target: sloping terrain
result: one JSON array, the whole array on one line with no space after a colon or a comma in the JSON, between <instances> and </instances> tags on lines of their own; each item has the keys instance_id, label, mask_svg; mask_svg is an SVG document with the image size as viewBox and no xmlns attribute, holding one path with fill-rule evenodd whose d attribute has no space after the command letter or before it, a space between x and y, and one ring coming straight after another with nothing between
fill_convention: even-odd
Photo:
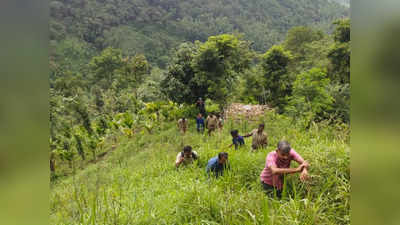
<instances>
[{"instance_id":1,"label":"sloping terrain","mask_svg":"<svg viewBox=\"0 0 400 225\"><path fill-rule=\"evenodd\" d=\"M224 129L211 137L196 133L194 123L191 119L188 133L183 136L178 132L175 123L166 124L164 129L150 134L139 134L131 138L122 138L117 148L108 155L105 159L66 179L60 180L51 186L50 203L50 223L55 225L66 224L227 224L349 224L349 196L350 192L349 173L349 153L348 136L344 130L321 124L312 126L308 131L292 125L291 119L272 113L268 113L263 120L267 125L266 130L269 136L269 147L256 153L250 152L251 138L246 139L246 146L238 150L226 148L232 142L228 131L235 128L242 134L251 130L257 124L244 121L238 124L230 120L225 121ZM267 153L274 150L277 142L282 139L288 140L294 149L310 162L311 182L304 184L300 182L297 175L288 175L286 192L288 197L279 200L267 198L260 188L259 175L264 166ZM228 151L231 170L219 179L208 178L205 172L207 160L221 151ZM176 170L174 166L176 155L184 145L191 145L199 154L200 158L194 165Z\"/></svg>"}]
</instances>

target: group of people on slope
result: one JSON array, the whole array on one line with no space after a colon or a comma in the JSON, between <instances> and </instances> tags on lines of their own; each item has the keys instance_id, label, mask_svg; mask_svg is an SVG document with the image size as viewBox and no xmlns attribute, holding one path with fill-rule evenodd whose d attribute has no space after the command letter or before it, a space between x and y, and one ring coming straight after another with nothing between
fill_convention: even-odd
<instances>
[{"instance_id":1,"label":"group of people on slope","mask_svg":"<svg viewBox=\"0 0 400 225\"><path fill-rule=\"evenodd\" d=\"M207 125L208 133L209 137L210 136L212 132L216 131L216 129L222 130L223 126L223 121L222 117L218 114L210 113L204 121L203 114L199 113L196 118L196 128L199 133L204 131L205 126ZM177 125L181 133L184 134L186 133L189 124L187 118L183 117L178 120L178 121Z\"/></svg>"},{"instance_id":2,"label":"group of people on slope","mask_svg":"<svg viewBox=\"0 0 400 225\"><path fill-rule=\"evenodd\" d=\"M215 173L213 174L217 177L223 175L223 171L230 168L229 164L227 164L228 160L228 153L224 152L220 152L216 157L211 158L208 162L206 169L206 171L210 176L210 173ZM179 152L176 158L175 165L178 169L181 165L187 165L193 163L193 161L198 159L198 154L196 151L192 150L192 146L184 146L183 151Z\"/></svg>"},{"instance_id":3,"label":"group of people on slope","mask_svg":"<svg viewBox=\"0 0 400 225\"><path fill-rule=\"evenodd\" d=\"M283 185L283 181L285 174L300 173L300 180L304 181L308 179L308 171L309 165L290 145L287 141L279 141L276 150L273 151L267 154L266 159L265 166L260 175L261 187L271 196L276 194L276 196L281 197ZM244 144L244 137L253 136L252 148L255 149L267 146L266 134L263 132L264 124L260 124L258 129L256 129L244 136L240 136L237 131L232 131L233 141L232 145L239 146ZM228 161L228 152L221 152L216 156L210 159L209 160L206 169L208 176L212 173L218 178L219 176L223 175L223 171L230 168ZM191 163L199 158L198 153L192 150L192 146L185 146L182 152L178 153L175 164L178 169L182 164L186 165ZM291 168L290 165L293 160L297 162L299 166L295 168Z\"/></svg>"},{"instance_id":4,"label":"group of people on slope","mask_svg":"<svg viewBox=\"0 0 400 225\"><path fill-rule=\"evenodd\" d=\"M238 130L232 130L231 132L232 140L232 144L227 147L230 147L235 146L235 149L239 149L238 148L245 145L245 140L243 139L252 136L252 150L254 151L260 148L264 148L267 146L268 142L267 134L264 131L265 124L259 124L258 128L253 130L247 134L243 136L239 135L239 134Z\"/></svg>"},{"instance_id":5,"label":"group of people on slope","mask_svg":"<svg viewBox=\"0 0 400 225\"><path fill-rule=\"evenodd\" d=\"M277 147L274 151L267 153L265 165L260 175L260 180L262 188L270 195L277 195L280 199L282 191L284 178L285 174L300 173L300 180L305 182L308 178L310 176L308 175L309 163L302 158L290 145L287 141L283 140L278 142ZM245 140L243 139L252 136L252 144L251 146L253 151L267 147L268 143L268 138L266 132L264 132L265 125L262 123L257 128L242 136L240 135L238 130L231 130L232 142L228 147L235 146L236 151L240 147L245 145ZM222 131L223 125L223 120L219 114L212 114L208 115L206 121L202 116L206 114L204 101L200 98L196 103L199 113L196 118L196 127L198 132L203 132L206 124L208 131L208 135L209 135L218 128ZM218 177L223 175L224 170L230 169L227 152L220 152L218 155L210 159L207 164L206 171L208 175L213 174L218 178ZM193 150L191 146L185 146L182 151L177 154L175 165L177 168L183 165L191 164L195 160L199 158L198 153ZM183 134L186 133L188 126L188 121L185 117L178 120L178 127ZM292 161L296 161L299 165L295 168L290 167Z\"/></svg>"}]
</instances>

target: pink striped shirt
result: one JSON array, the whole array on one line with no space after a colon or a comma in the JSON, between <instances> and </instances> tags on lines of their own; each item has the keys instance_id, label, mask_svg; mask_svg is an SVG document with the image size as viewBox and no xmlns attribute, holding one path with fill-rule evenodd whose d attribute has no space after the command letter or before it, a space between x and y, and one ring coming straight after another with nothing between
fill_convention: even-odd
<instances>
[{"instance_id":1,"label":"pink striped shirt","mask_svg":"<svg viewBox=\"0 0 400 225\"><path fill-rule=\"evenodd\" d=\"M267 155L266 160L265 168L263 170L260 175L261 180L265 183L275 187L279 190L281 190L283 185L283 176L284 175L280 174L273 175L271 169L269 167L274 166L278 168L290 168L290 164L293 159L297 162L302 162L304 161L302 157L293 149L291 149L289 153L289 157L287 160L278 158L278 155L276 151L271 152Z\"/></svg>"}]
</instances>

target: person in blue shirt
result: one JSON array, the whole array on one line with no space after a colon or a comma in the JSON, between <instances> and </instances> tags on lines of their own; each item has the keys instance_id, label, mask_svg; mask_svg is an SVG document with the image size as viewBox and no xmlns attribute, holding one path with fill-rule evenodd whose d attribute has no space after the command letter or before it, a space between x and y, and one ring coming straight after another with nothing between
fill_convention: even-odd
<instances>
[{"instance_id":1,"label":"person in blue shirt","mask_svg":"<svg viewBox=\"0 0 400 225\"><path fill-rule=\"evenodd\" d=\"M206 168L206 171L209 176L210 176L211 171L218 179L218 177L223 175L223 171L226 169L229 169L228 158L228 153L226 152L220 152L217 156L210 159Z\"/></svg>"},{"instance_id":2,"label":"person in blue shirt","mask_svg":"<svg viewBox=\"0 0 400 225\"><path fill-rule=\"evenodd\" d=\"M227 147L229 148L233 146L231 145L235 145L235 149L237 150L239 146L241 146L245 144L245 142L243 136L240 136L238 132L238 130L233 130L231 131L232 139L232 144Z\"/></svg>"},{"instance_id":3,"label":"person in blue shirt","mask_svg":"<svg viewBox=\"0 0 400 225\"><path fill-rule=\"evenodd\" d=\"M204 118L203 118L201 113L200 112L197 116L196 120L197 130L199 132L203 132L204 130L205 125Z\"/></svg>"}]
</instances>

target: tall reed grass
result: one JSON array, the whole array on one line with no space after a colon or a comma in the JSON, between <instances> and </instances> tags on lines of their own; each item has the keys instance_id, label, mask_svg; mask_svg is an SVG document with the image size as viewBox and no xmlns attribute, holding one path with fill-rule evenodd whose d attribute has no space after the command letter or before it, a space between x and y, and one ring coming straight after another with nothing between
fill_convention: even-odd
<instances>
[{"instance_id":1,"label":"tall reed grass","mask_svg":"<svg viewBox=\"0 0 400 225\"><path fill-rule=\"evenodd\" d=\"M164 129L148 135L136 136L132 138L121 138L119 147L104 160L90 166L75 175L59 181L52 186L50 196L50 224L219 224L272 224L276 225L313 224L350 224L349 211L350 187L348 131L343 126L339 128L326 124L314 124L306 131L290 119L276 114L269 114L263 119L269 138L269 146L255 153L250 151L251 138L246 139L246 146L237 150L225 148L232 142L229 132L231 128L239 129L241 135L256 127L257 123L246 121L238 122L226 121L224 129L210 137L196 132L195 127L191 126L188 133L183 136L177 131L175 123L164 124ZM307 183L300 182L297 175L289 175L286 180L283 199L268 198L262 191L259 179L260 173L264 166L267 153L274 150L277 142L283 138L289 141L294 149L310 162L311 181ZM206 176L205 169L207 160L221 151L228 151L231 169L218 179ZM175 169L174 165L175 157L184 145L190 145L199 153L200 159L192 165L185 168Z\"/></svg>"}]
</instances>

